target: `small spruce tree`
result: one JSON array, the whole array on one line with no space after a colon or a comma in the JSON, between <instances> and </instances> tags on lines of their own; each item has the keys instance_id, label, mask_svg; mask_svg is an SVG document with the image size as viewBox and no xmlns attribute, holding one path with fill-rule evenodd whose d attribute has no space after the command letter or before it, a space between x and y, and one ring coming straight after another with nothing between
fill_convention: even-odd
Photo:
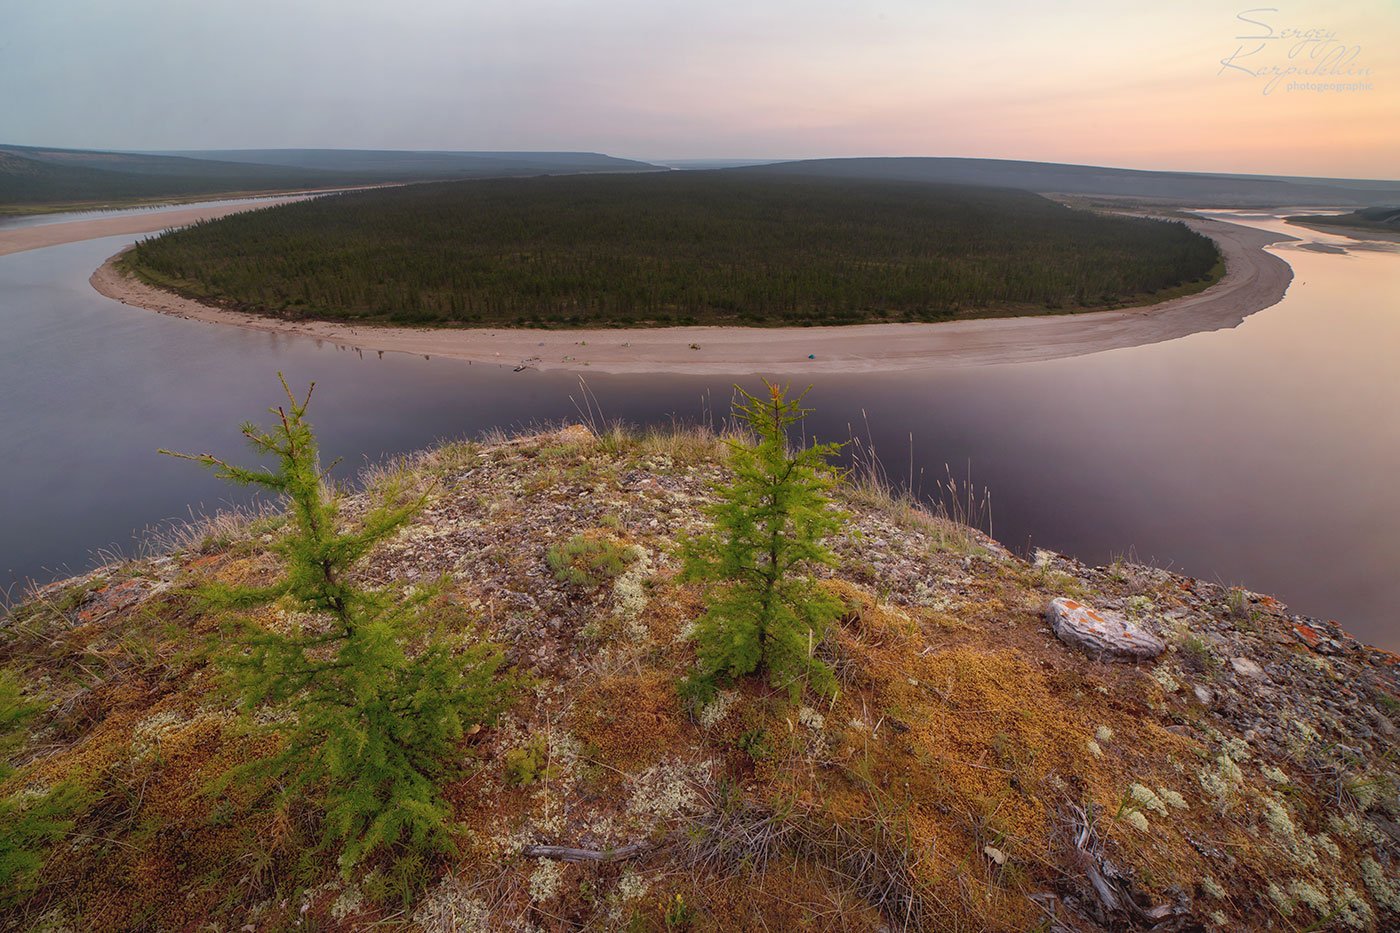
<instances>
[{"instance_id":1,"label":"small spruce tree","mask_svg":"<svg viewBox=\"0 0 1400 933\"><path fill-rule=\"evenodd\" d=\"M292 525L277 546L285 569L279 580L265 587L208 584L202 593L211 609L234 612L236 643L219 658L245 714L262 713L262 728L282 736L280 752L232 771L225 778L292 796L318 791L323 795L325 842L342 844L341 863L346 872L378 847L451 850L450 807L438 788L462 756L455 745L471 725L490 721L500 711L508 688L498 647L482 641L454 645L431 625L432 608L444 585L422 587L406 596L358 586L350 572L359 559L409 521L423 502L392 494L364 515L357 530L347 530L319 462L315 437L304 416L312 392L299 402L282 379L289 405L271 410L279 419L270 431L246 422L242 431L256 452L277 458L276 471L242 468L209 455L172 454L199 462L235 484L260 487L286 498ZM281 610L286 623L270 629L251 617L246 610L273 605Z\"/></svg>"},{"instance_id":2,"label":"small spruce tree","mask_svg":"<svg viewBox=\"0 0 1400 933\"><path fill-rule=\"evenodd\" d=\"M786 431L809 412L801 406L805 394L790 399L783 388L766 382L766 399L741 390L734 412L756 434L756 444L730 440L732 481L717 490L718 500L706 509L714 525L708 533L682 541L683 578L719 584L709 592L706 609L694 632L698 658L697 668L683 685L683 692L698 702L710 698L720 677L737 678L765 668L773 686L785 688L795 700L806 685L825 695L835 691L833 673L813 652L842 610L841 602L817 585L810 573L818 565L836 565L836 557L823 540L840 527L844 515L832 507L830 492L841 476L828 462L841 445L827 444L793 448Z\"/></svg>"}]
</instances>

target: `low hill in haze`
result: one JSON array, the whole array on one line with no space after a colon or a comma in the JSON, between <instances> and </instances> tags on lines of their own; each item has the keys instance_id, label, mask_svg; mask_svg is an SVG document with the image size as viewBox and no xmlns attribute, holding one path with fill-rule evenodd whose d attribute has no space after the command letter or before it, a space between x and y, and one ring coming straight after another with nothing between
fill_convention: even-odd
<instances>
[{"instance_id":1,"label":"low hill in haze","mask_svg":"<svg viewBox=\"0 0 1400 933\"><path fill-rule=\"evenodd\" d=\"M133 154L0 146L0 206L119 202L163 198L187 198L193 196L339 186L362 183L370 179L359 176L295 168L226 163L202 160Z\"/></svg>"},{"instance_id":2,"label":"low hill in haze","mask_svg":"<svg viewBox=\"0 0 1400 933\"><path fill-rule=\"evenodd\" d=\"M990 159L901 157L877 158L814 159L732 169L736 172L896 180L1010 187L1045 193L1096 195L1166 201L1205 207L1222 206L1370 205L1400 201L1400 181L1341 179L1147 171L1093 166Z\"/></svg>"},{"instance_id":3,"label":"low hill in haze","mask_svg":"<svg viewBox=\"0 0 1400 933\"><path fill-rule=\"evenodd\" d=\"M178 151L158 154L242 164L288 167L320 171L366 173L407 180L568 173L657 171L658 167L647 163L588 152L422 151L321 149L240 149L234 150Z\"/></svg>"},{"instance_id":4,"label":"low hill in haze","mask_svg":"<svg viewBox=\"0 0 1400 933\"><path fill-rule=\"evenodd\" d=\"M132 153L0 145L0 210L51 209L56 206L106 206L157 199L182 199L303 189L347 187L383 183L481 177L656 170L655 166L591 153L503 153L397 152L342 150L263 150L179 153Z\"/></svg>"}]
</instances>

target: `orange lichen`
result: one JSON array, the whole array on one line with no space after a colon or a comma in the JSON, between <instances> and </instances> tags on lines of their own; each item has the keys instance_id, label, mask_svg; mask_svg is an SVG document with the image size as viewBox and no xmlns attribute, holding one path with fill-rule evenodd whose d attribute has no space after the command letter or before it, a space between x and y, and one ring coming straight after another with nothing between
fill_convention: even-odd
<instances>
[{"instance_id":1,"label":"orange lichen","mask_svg":"<svg viewBox=\"0 0 1400 933\"><path fill-rule=\"evenodd\" d=\"M802 862L784 861L772 864L763 872L743 872L721 878L701 877L675 887L689 902L698 905L695 929L732 930L873 930L888 927L886 919L850 889L850 880L837 871ZM658 897L637 912L648 930L663 930L657 905L664 898Z\"/></svg>"},{"instance_id":2,"label":"orange lichen","mask_svg":"<svg viewBox=\"0 0 1400 933\"><path fill-rule=\"evenodd\" d=\"M1293 625L1293 631L1311 648L1317 648L1321 643L1321 637L1315 629L1305 624L1299 623Z\"/></svg>"}]
</instances>

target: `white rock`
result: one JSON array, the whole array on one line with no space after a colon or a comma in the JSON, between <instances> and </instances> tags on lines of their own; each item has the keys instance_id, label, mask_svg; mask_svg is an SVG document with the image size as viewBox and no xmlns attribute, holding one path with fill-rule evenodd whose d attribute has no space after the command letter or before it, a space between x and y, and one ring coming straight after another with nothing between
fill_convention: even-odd
<instances>
[{"instance_id":1,"label":"white rock","mask_svg":"<svg viewBox=\"0 0 1400 933\"><path fill-rule=\"evenodd\" d=\"M1252 660L1244 657L1235 657L1230 659L1231 665L1237 675L1251 679L1266 679L1267 675L1261 666Z\"/></svg>"},{"instance_id":2,"label":"white rock","mask_svg":"<svg viewBox=\"0 0 1400 933\"><path fill-rule=\"evenodd\" d=\"M1141 626L1116 613L1096 610L1075 600L1061 597L1052 600L1045 611L1052 629L1062 641L1082 648L1094 654L1124 658L1145 659L1159 656L1165 649L1165 643Z\"/></svg>"}]
</instances>

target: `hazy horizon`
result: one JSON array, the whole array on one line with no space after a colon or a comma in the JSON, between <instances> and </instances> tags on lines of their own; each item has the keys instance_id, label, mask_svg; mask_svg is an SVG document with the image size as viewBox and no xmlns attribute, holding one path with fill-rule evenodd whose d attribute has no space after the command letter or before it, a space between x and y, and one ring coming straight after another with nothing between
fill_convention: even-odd
<instances>
[{"instance_id":1,"label":"hazy horizon","mask_svg":"<svg viewBox=\"0 0 1400 933\"><path fill-rule=\"evenodd\" d=\"M1308 176L1279 173L1249 172L1245 173L1113 165L1098 163L1053 162L1044 160L936 155L918 155L896 156L877 154L835 156L821 155L788 158L710 157L653 157L578 149L533 150L481 149L407 149L386 147L366 148L326 146L286 147L288 146L159 149L53 146L30 142L11 142L0 138L0 146L80 152L108 152L116 154L186 156L198 153L211 158L219 153L248 152L368 152L479 155L574 153L600 155L643 163L665 168L735 167L754 165L773 165L789 162L858 159L887 159L916 158L1021 162L1031 165L1059 165L1129 171L1270 178L1311 178L1351 181L1400 182L1400 174L1389 176Z\"/></svg>"},{"instance_id":2,"label":"hazy horizon","mask_svg":"<svg viewBox=\"0 0 1400 933\"><path fill-rule=\"evenodd\" d=\"M1193 0L1166 9L1128 9L1100 0L1055 10L1004 0L946 9L907 0L884 0L859 9L825 0L780 0L759 8L726 2L678 10L632 0L456 3L426 0L412 8L367 0L253 0L223 9L163 0L136 0L118 7L89 0L0 11L0 81L25 91L0 101L0 131L11 144L134 151L295 148L514 151L592 151L650 162L912 156L1009 159L1151 170L1386 179L1400 167L1399 4L1368 0L1338 8L1313 0L1268 9Z\"/></svg>"}]
</instances>

